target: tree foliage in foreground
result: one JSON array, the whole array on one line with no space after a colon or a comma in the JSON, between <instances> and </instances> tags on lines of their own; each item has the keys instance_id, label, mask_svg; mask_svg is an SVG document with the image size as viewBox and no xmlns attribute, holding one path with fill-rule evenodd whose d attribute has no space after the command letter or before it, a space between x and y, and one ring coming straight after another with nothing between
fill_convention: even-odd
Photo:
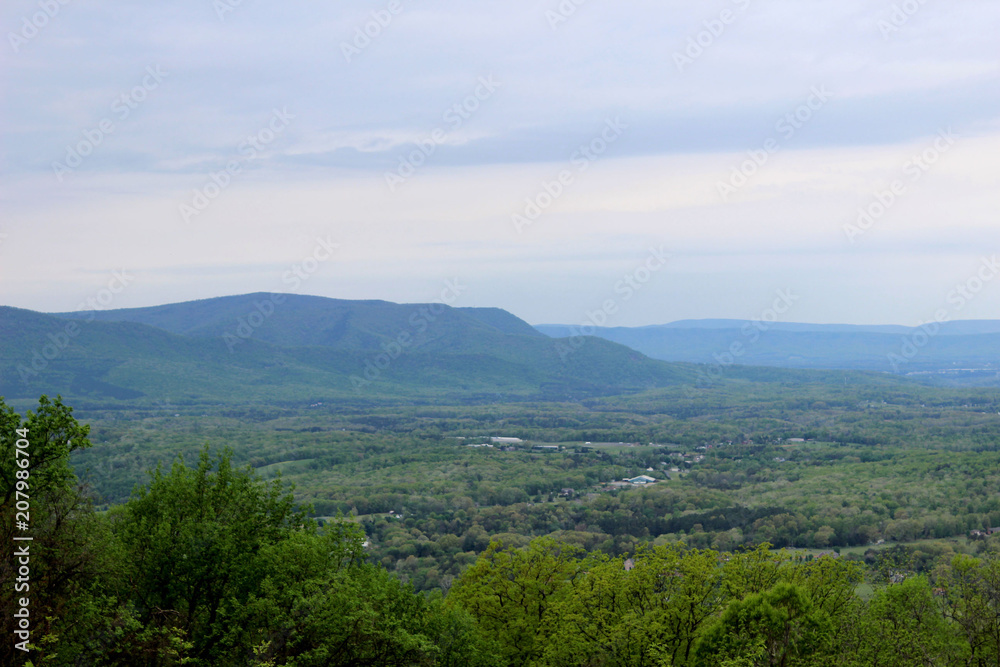
<instances>
[{"instance_id":1,"label":"tree foliage in foreground","mask_svg":"<svg viewBox=\"0 0 1000 667\"><path fill-rule=\"evenodd\" d=\"M20 427L31 432L32 650L27 656L5 641L0 660L3 665L271 666L622 667L801 667L835 665L851 667L983 667L1000 665L1000 559L960 556L939 562L927 576L915 576L897 561L882 563L867 574L861 564L829 557L807 561L765 546L737 552L674 545L640 547L616 557L551 538L539 538L517 548L494 540L458 579L447 597L419 594L368 558L361 526L341 520L318 526L279 480L265 484L250 468L235 468L227 452L213 457L205 449L195 465L157 469L126 503L104 514L94 513L68 465L69 452L89 446L87 428L76 423L67 405L42 397L38 409L23 419L0 403L0 493L5 544L14 535L15 435ZM12 637L13 561L7 556L0 565L0 598L6 637ZM876 586L861 589L866 573Z\"/></svg>"},{"instance_id":2,"label":"tree foliage in foreground","mask_svg":"<svg viewBox=\"0 0 1000 667\"><path fill-rule=\"evenodd\" d=\"M14 432L23 425L29 428L32 454L32 622L31 651L26 655L4 641L1 664L64 665L401 665L464 664L470 647L453 643L451 637L470 636L470 619L458 611L443 611L364 558L364 533L357 525L335 522L321 529L294 502L280 480L266 485L249 469L234 469L226 452L213 459L206 450L192 469L177 461L168 472L154 470L148 486L139 488L127 503L101 516L90 510L66 460L71 450L86 446L87 429L78 425L65 405L42 398L38 411L24 421L0 403L3 433L2 506L6 544L11 544ZM7 638L12 636L13 588L11 558L5 557L0 575Z\"/></svg>"}]
</instances>

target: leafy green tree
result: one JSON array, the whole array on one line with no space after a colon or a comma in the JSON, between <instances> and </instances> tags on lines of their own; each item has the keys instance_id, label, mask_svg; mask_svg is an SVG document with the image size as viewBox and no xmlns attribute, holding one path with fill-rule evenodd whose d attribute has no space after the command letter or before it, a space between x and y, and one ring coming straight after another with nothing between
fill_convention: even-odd
<instances>
[{"instance_id":1,"label":"leafy green tree","mask_svg":"<svg viewBox=\"0 0 1000 667\"><path fill-rule=\"evenodd\" d=\"M431 595L430 612L427 624L427 634L435 643L438 651L435 667L499 667L503 664L500 657L500 648L495 638L488 636L469 613L456 605L450 605L439 597Z\"/></svg>"},{"instance_id":2,"label":"leafy green tree","mask_svg":"<svg viewBox=\"0 0 1000 667\"><path fill-rule=\"evenodd\" d=\"M956 628L947 623L940 600L936 600L926 577L917 576L879 590L872 599L857 628L858 634L854 649L844 663L857 666L878 665L882 667L920 667L963 664L969 647L960 637Z\"/></svg>"},{"instance_id":3,"label":"leafy green tree","mask_svg":"<svg viewBox=\"0 0 1000 667\"><path fill-rule=\"evenodd\" d=\"M36 410L28 412L24 420L0 399L0 542L28 550L29 581L16 582L19 564L5 546L5 557L0 562L0 627L6 639L0 645L0 664L19 664L30 656L14 647L14 607L22 597L29 599L31 660L36 664L51 664L70 659L107 615L108 601L97 590L99 580L113 575L118 567L109 549L109 537L69 464L70 453L90 447L88 426L80 425L59 396L54 400L41 396ZM14 536L31 537L31 541L14 542Z\"/></svg>"},{"instance_id":4,"label":"leafy green tree","mask_svg":"<svg viewBox=\"0 0 1000 667\"><path fill-rule=\"evenodd\" d=\"M782 552L771 551L769 544L762 544L751 550L737 553L726 554L725 572L726 576L723 583L727 596L734 599L740 599L749 594L758 593L768 590L779 581L786 559Z\"/></svg>"},{"instance_id":5,"label":"leafy green tree","mask_svg":"<svg viewBox=\"0 0 1000 667\"><path fill-rule=\"evenodd\" d=\"M364 533L358 525L341 519L330 521L321 529L307 517L278 479L267 485L250 469L234 469L228 450L213 460L205 449L194 469L177 461L168 473L156 469L148 488L140 488L126 505L113 511L112 523L127 563L126 589L146 636L177 637L186 641L174 652L159 649L132 660L131 664L170 665L174 663L219 666L271 665L318 666L379 665L401 667L433 665L438 658L475 657L475 645L438 647L446 627L463 627L470 642L477 637L467 617L430 607L427 601L382 568L367 562Z\"/></svg>"},{"instance_id":6,"label":"leafy green tree","mask_svg":"<svg viewBox=\"0 0 1000 667\"><path fill-rule=\"evenodd\" d=\"M944 598L946 615L960 630L969 647L968 667L983 667L1000 665L1000 561L995 558L984 560L957 554L950 563L939 568L936 582Z\"/></svg>"},{"instance_id":7,"label":"leafy green tree","mask_svg":"<svg viewBox=\"0 0 1000 667\"><path fill-rule=\"evenodd\" d=\"M745 599L732 601L717 622L706 631L697 648L698 665L708 667L724 664L734 665L785 667L831 664L830 648L832 624L828 614L814 605L803 588L794 584L782 582L766 592L748 595Z\"/></svg>"},{"instance_id":8,"label":"leafy green tree","mask_svg":"<svg viewBox=\"0 0 1000 667\"><path fill-rule=\"evenodd\" d=\"M680 544L668 547L642 548L629 560L594 554L582 564L586 574L574 580L570 595L565 597L554 616L559 618L559 625L546 647L547 665L597 664L641 667L662 664L685 664L702 627L718 609L722 599L722 573L716 551L685 550Z\"/></svg>"},{"instance_id":9,"label":"leafy green tree","mask_svg":"<svg viewBox=\"0 0 1000 667\"><path fill-rule=\"evenodd\" d=\"M863 580L863 571L860 564L830 557L823 557L782 569L783 578L802 587L806 592L814 605L821 609L834 619L847 615L848 611L859 602L855 593L856 588Z\"/></svg>"},{"instance_id":10,"label":"leafy green tree","mask_svg":"<svg viewBox=\"0 0 1000 667\"><path fill-rule=\"evenodd\" d=\"M203 664L216 664L231 648L231 624L258 589L261 577L260 562L262 548L287 540L295 530L315 530L279 481L265 486L251 470L234 470L229 451L223 453L213 462L206 447L193 470L178 460L167 475L158 468L153 474L148 488L140 487L129 502L111 513L114 534L122 545L126 571L126 596L134 602L143 626L178 631L192 644L191 657ZM156 658L148 664L160 664Z\"/></svg>"},{"instance_id":11,"label":"leafy green tree","mask_svg":"<svg viewBox=\"0 0 1000 667\"><path fill-rule=\"evenodd\" d=\"M485 634L495 638L499 647L501 664L515 666L538 664L545 649L546 639L561 622L556 613L564 596L569 594L574 579L580 574L579 549L547 538L533 540L525 549L508 549L495 540L456 583L449 595L448 602L465 610L475 619Z\"/></svg>"},{"instance_id":12,"label":"leafy green tree","mask_svg":"<svg viewBox=\"0 0 1000 667\"><path fill-rule=\"evenodd\" d=\"M258 593L235 618L233 646L259 646L255 660L247 659L246 663L315 666L383 665L387 667L433 665L439 649L427 634L430 610L426 601L381 568L364 562L363 533L356 525L331 521L320 534L297 532L284 541L264 546L259 565L266 574Z\"/></svg>"}]
</instances>

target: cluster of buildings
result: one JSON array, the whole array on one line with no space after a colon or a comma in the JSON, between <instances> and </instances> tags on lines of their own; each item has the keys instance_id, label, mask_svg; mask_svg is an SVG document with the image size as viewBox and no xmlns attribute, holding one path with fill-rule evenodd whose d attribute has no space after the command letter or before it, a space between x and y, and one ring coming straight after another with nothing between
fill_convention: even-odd
<instances>
[{"instance_id":1,"label":"cluster of buildings","mask_svg":"<svg viewBox=\"0 0 1000 667\"><path fill-rule=\"evenodd\" d=\"M988 528L984 531L978 530L974 530L970 531L969 536L970 539L983 539L991 535L995 534L1000 533L1000 528Z\"/></svg>"}]
</instances>

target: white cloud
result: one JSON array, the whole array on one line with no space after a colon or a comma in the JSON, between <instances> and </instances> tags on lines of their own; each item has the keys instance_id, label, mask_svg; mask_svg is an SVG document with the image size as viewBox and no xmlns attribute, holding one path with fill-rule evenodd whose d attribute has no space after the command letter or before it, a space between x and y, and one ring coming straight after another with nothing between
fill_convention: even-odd
<instances>
[{"instance_id":1,"label":"white cloud","mask_svg":"<svg viewBox=\"0 0 1000 667\"><path fill-rule=\"evenodd\" d=\"M916 321L923 298L991 244L997 202L1000 63L993 34L1000 10L994 2L930 3L885 40L878 29L892 2L855 0L833 3L756 0L685 72L678 72L673 55L723 9L743 1L587 3L554 31L544 16L559 3L545 0L405 2L406 9L349 65L339 48L380 4L355 0L331 4L246 2L221 22L205 0L172 0L127 6L109 2L72 3L18 53L0 47L6 80L0 126L3 172L0 272L6 302L53 311L73 306L99 272L127 266L145 274L123 298L130 305L280 287L278 268L302 255L317 234L334 233L344 253L310 284L310 291L334 296L418 300L455 272L477 283L467 296L479 305L503 305L532 320L570 319L651 244L668 244L679 257L620 323L652 323L683 317L752 315L756 296L793 280L812 287L817 319ZM967 137L852 246L841 229L939 128L949 125ZM621 115L629 131L524 234L517 235L509 219L609 117ZM112 99L135 84L147 65L162 65L170 78L61 186L50 171L70 143L106 115ZM241 138L263 126L274 108L287 106L297 118L192 225L183 225L176 208L234 155ZM442 124L442 114L489 73L504 85L395 195L387 190L383 175L409 147ZM826 85L835 95L727 204L718 197L718 183L775 132L775 121L801 104L813 86ZM0 8L0 25L13 30L36 2L15 0ZM873 298L873 284L900 296L884 302Z\"/></svg>"}]
</instances>

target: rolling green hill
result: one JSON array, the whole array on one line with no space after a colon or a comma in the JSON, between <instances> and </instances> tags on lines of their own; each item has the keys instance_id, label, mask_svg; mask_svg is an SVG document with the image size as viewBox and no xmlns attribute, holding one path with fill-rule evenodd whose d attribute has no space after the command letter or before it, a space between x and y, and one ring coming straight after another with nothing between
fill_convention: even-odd
<instances>
[{"instance_id":1,"label":"rolling green hill","mask_svg":"<svg viewBox=\"0 0 1000 667\"><path fill-rule=\"evenodd\" d=\"M383 301L350 301L303 295L257 293L246 295L223 297L144 308L110 310L87 313L55 313L57 317L76 319L91 318L104 322L130 322L150 325L176 334L202 338L231 336L240 337L251 330L253 339L285 347L318 346L349 350L377 350L404 332L413 335L415 345L437 344L453 348L462 338L496 340L497 334L514 334L536 338L544 337L527 323L498 308L453 308L440 304L399 304Z\"/></svg>"},{"instance_id":2,"label":"rolling green hill","mask_svg":"<svg viewBox=\"0 0 1000 667\"><path fill-rule=\"evenodd\" d=\"M392 398L405 399L494 400L498 397L586 397L662 387L693 381L694 368L655 361L626 347L597 338L557 341L542 335L511 314L498 309L457 309L438 304L399 305L382 301L347 301L289 295L254 294L139 309L54 315L0 306L0 394L13 399L58 393L75 400L101 404L165 402L178 405L261 402L297 404L328 400L371 401Z\"/></svg>"}]
</instances>

